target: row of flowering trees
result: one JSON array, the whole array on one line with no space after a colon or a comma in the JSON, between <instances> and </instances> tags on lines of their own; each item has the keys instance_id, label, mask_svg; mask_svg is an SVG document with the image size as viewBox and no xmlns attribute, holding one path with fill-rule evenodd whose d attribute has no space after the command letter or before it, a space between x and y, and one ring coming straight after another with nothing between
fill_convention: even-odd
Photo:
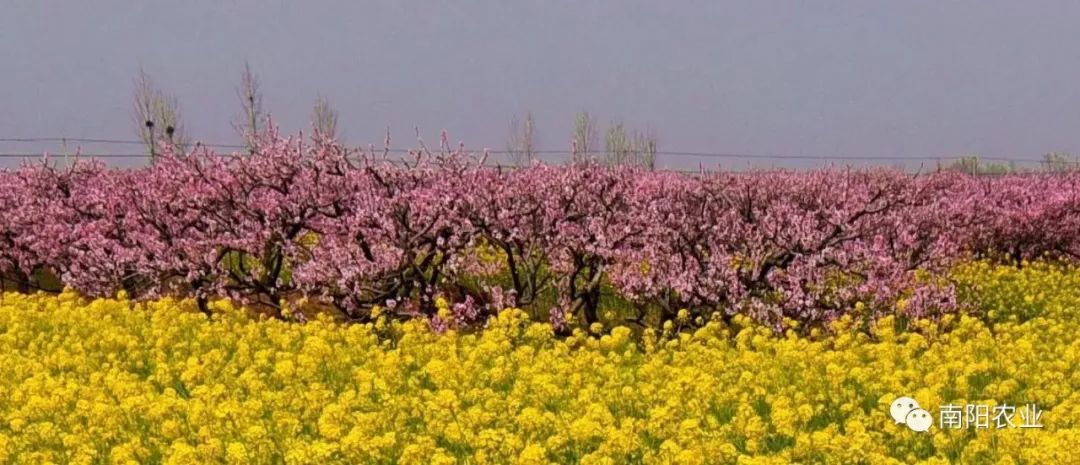
<instances>
[{"instance_id":1,"label":"row of flowering trees","mask_svg":"<svg viewBox=\"0 0 1080 465\"><path fill-rule=\"evenodd\" d=\"M492 169L460 150L418 151L410 163L393 162L374 154L348 154L330 139L283 138L271 131L245 156L219 155L200 147L184 155L169 149L150 167L119 171L89 160L60 167L42 163L0 173L0 276L7 286L25 290L50 287L42 276L57 276L62 284L92 296L108 296L122 290L139 299L168 295L194 297L205 311L208 298L224 296L252 303L280 315L283 302L300 300L334 309L350 320L365 321L375 305L403 316L428 315L451 325L477 323L497 307L519 306L551 319L558 327L598 322L607 306L617 306L625 318L643 325L675 318L683 308L691 314L745 314L780 328L786 319L814 324L860 308L925 315L954 309L953 291L940 272L959 260L982 257L1021 263L1035 257L1080 258L1080 176L1069 174L977 178L954 173L913 176L890 170L833 169L807 172L704 173L697 176L587 165ZM440 299L451 304L452 313L437 316Z\"/></svg>"}]
</instances>

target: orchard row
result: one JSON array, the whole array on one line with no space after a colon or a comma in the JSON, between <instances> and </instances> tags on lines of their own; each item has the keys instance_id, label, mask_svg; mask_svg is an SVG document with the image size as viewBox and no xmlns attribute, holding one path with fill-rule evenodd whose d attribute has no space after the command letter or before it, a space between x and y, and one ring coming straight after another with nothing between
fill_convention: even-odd
<instances>
[{"instance_id":1,"label":"orchard row","mask_svg":"<svg viewBox=\"0 0 1080 465\"><path fill-rule=\"evenodd\" d=\"M1019 265L1032 258L1071 259L1080 256L1080 174L1047 174L985 178L952 173L912 175L890 170L830 169L807 172L708 173L691 175L589 165L535 166L513 170L492 168L462 151L419 152L405 165L376 154L348 154L333 141L286 138L270 132L247 154L219 155L200 147L185 155L166 151L152 166L123 170L86 160L60 167L42 163L0 173L0 274L8 286L26 290L69 287L89 296L111 296L122 290L134 298L195 297L204 309L209 298L221 295L270 309L281 317L284 302L302 301L363 322L377 305L400 317L431 315L439 326L467 325L484 321L496 308L519 307L551 320L557 328L600 322L602 308L619 308L621 318L643 324L687 317L742 314L777 329L791 322L817 324L854 311L868 317L895 312L918 318L956 309L955 290L942 271L968 258L999 260ZM439 314L438 301L448 302L450 311Z\"/></svg>"}]
</instances>

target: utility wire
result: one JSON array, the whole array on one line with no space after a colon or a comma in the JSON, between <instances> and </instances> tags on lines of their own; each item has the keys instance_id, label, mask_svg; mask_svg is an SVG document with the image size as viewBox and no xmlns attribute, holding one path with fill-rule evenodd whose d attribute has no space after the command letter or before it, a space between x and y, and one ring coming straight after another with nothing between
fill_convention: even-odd
<instances>
[{"instance_id":1,"label":"utility wire","mask_svg":"<svg viewBox=\"0 0 1080 465\"><path fill-rule=\"evenodd\" d=\"M889 162L914 161L948 162L962 160L968 158L963 156L937 157L926 156L920 157L882 157L860 156L801 156L738 154L701 153L671 152L654 152L659 156L683 156L687 157L694 156L704 158L720 158L736 160L803 160L826 161L866 161ZM72 157L109 159L116 158L151 158L148 153L96 153L84 152L65 154L60 154L52 152L49 157ZM1043 160L990 157L977 157L978 161L991 161L1017 163L1047 163ZM41 158L45 152L0 152L0 158ZM399 154L406 154L417 153L417 150L401 149L391 149L388 153ZM571 151L555 152L547 151L544 155L573 155ZM221 156L245 156L247 153L222 153ZM1063 161L1055 162L1070 165L1080 165L1080 161ZM496 151L486 151L490 155L509 154L512 152ZM376 157L388 151L382 150L375 150ZM484 152L469 152L475 156ZM364 150L365 155L371 152Z\"/></svg>"},{"instance_id":2,"label":"utility wire","mask_svg":"<svg viewBox=\"0 0 1080 465\"><path fill-rule=\"evenodd\" d=\"M973 156L912 156L908 155L879 157L871 156L831 156L811 155L765 154L682 151L655 151L654 155L668 157L701 158L716 158L742 160L803 160L826 161L870 161L885 162L918 161L944 162L968 159ZM132 145L145 145L144 141L123 139L64 137L0 137L0 142L15 143L41 143L45 142ZM128 153L80 153L81 157L108 158L131 158L150 157L145 153L138 154ZM1045 160L974 156L978 161L987 161L1017 163L1045 163ZM410 154L419 152L424 149L384 148L375 147L374 153ZM515 150L474 150L474 154L486 153L492 155L524 155L525 151ZM210 148L247 149L248 145L196 142L196 144ZM530 153L536 155L575 155L571 150L535 150ZM0 158L21 158L40 157L41 153L16 153L0 153ZM603 151L586 153L578 152L577 155L603 155ZM358 152L370 153L371 149L367 147L352 149ZM1059 162L1069 165L1080 165L1080 161L1063 161Z\"/></svg>"},{"instance_id":3,"label":"utility wire","mask_svg":"<svg viewBox=\"0 0 1080 465\"><path fill-rule=\"evenodd\" d=\"M0 142L23 143L30 143L53 142L65 143L69 142L78 143L107 144L128 145L145 145L144 141L116 139L86 138L45 137L21 138L9 138L0 138ZM247 145L229 144L215 144L195 142L201 145L209 147L232 148L247 148Z\"/></svg>"}]
</instances>

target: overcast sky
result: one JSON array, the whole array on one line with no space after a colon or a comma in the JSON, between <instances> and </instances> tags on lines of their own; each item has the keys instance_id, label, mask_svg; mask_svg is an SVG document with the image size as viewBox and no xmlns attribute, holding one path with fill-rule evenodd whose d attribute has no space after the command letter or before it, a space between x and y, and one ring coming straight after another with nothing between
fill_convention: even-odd
<instances>
[{"instance_id":1,"label":"overcast sky","mask_svg":"<svg viewBox=\"0 0 1080 465\"><path fill-rule=\"evenodd\" d=\"M384 128L391 126L397 147L412 147L414 125L433 143L444 128L471 147L505 148L511 116L534 112L540 149L568 149L574 114L587 109L603 123L613 120L656 131L661 150L729 153L880 157L949 156L964 154L1033 159L1053 150L1080 154L1080 43L1077 39L1080 2L1071 0L739 1L304 1L26 1L3 1L0 18L0 137L52 137L133 138L131 107L132 82L140 67L180 100L188 132L205 142L226 143L239 140L230 123L240 109L235 91L245 59L262 79L266 107L286 132L307 128L313 100L322 93L340 113L339 129L350 144L382 143ZM660 165L680 167L731 160L661 157ZM49 144L0 143L0 151L38 151L55 147ZM138 147L85 145L85 151L138 152Z\"/></svg>"}]
</instances>

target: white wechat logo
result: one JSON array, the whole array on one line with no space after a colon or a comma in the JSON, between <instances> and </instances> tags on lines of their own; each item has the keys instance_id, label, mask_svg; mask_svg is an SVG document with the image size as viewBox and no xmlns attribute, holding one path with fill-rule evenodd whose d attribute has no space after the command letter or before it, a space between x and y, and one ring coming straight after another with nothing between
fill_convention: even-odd
<instances>
[{"instance_id":1,"label":"white wechat logo","mask_svg":"<svg viewBox=\"0 0 1080 465\"><path fill-rule=\"evenodd\" d=\"M931 415L927 410L921 408L915 399L906 396L898 398L891 403L890 410L890 415L897 424L905 424L912 430L918 432L923 432L928 431L934 421Z\"/></svg>"}]
</instances>

